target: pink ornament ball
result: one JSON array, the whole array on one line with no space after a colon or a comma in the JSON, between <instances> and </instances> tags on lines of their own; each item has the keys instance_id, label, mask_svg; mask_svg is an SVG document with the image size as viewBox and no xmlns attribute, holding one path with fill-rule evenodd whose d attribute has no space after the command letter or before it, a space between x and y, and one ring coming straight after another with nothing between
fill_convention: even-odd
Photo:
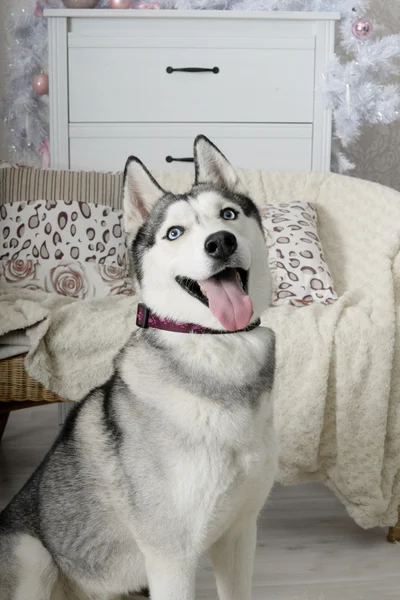
<instances>
[{"instance_id":1,"label":"pink ornament ball","mask_svg":"<svg viewBox=\"0 0 400 600\"><path fill-rule=\"evenodd\" d=\"M111 8L116 9L129 9L131 6L131 0L110 0L110 4Z\"/></svg>"},{"instance_id":2,"label":"pink ornament ball","mask_svg":"<svg viewBox=\"0 0 400 600\"><path fill-rule=\"evenodd\" d=\"M37 75L35 75L32 80L32 88L34 92L38 95L44 95L48 94L49 90L49 79L47 74L43 73Z\"/></svg>"},{"instance_id":3,"label":"pink ornament ball","mask_svg":"<svg viewBox=\"0 0 400 600\"><path fill-rule=\"evenodd\" d=\"M359 40L366 40L372 35L373 31L373 24L370 20L366 19L359 19L353 23L352 30L353 35Z\"/></svg>"}]
</instances>

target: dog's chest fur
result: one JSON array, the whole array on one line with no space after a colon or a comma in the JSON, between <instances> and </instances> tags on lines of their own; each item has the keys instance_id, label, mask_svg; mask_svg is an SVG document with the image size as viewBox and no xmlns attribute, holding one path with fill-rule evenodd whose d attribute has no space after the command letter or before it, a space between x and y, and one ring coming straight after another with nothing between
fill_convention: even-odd
<instances>
[{"instance_id":1,"label":"dog's chest fur","mask_svg":"<svg viewBox=\"0 0 400 600\"><path fill-rule=\"evenodd\" d=\"M171 549L172 538L180 553L186 547L203 551L229 527L233 518L240 519L242 510L257 513L265 498L275 466L276 459L272 425L272 408L270 400L274 361L274 341L272 332L264 328L249 334L230 336L187 336L182 344L182 335L168 336L168 342L161 336L148 332L134 336L121 356L118 369L122 381L129 391L120 394L119 402L115 404L115 415L122 432L119 455L128 481L134 491L135 516L133 522L135 536L158 549L164 544Z\"/></svg>"}]
</instances>

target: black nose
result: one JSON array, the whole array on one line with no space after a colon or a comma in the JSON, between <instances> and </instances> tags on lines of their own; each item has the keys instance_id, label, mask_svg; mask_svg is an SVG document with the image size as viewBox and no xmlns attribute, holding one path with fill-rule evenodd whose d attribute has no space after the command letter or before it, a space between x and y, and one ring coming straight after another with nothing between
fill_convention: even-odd
<instances>
[{"instance_id":1,"label":"black nose","mask_svg":"<svg viewBox=\"0 0 400 600\"><path fill-rule=\"evenodd\" d=\"M213 258L218 259L224 259L225 261L236 251L237 247L237 242L236 238L232 233L225 231L219 231L208 236L205 242L205 250L207 254Z\"/></svg>"}]
</instances>

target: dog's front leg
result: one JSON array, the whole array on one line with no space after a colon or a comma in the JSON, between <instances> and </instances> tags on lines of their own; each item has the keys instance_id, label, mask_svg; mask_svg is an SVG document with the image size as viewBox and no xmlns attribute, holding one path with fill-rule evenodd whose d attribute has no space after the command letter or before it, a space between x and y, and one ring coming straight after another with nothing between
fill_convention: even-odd
<instances>
[{"instance_id":1,"label":"dog's front leg","mask_svg":"<svg viewBox=\"0 0 400 600\"><path fill-rule=\"evenodd\" d=\"M257 525L257 519L255 517L238 523L221 537L212 547L210 552L216 579L219 596L220 600L251 600L252 592L252 583L255 549L256 551Z\"/></svg>"},{"instance_id":2,"label":"dog's front leg","mask_svg":"<svg viewBox=\"0 0 400 600\"><path fill-rule=\"evenodd\" d=\"M185 560L174 557L146 556L146 570L149 583L150 593L151 600L195 600L196 560Z\"/></svg>"}]
</instances>

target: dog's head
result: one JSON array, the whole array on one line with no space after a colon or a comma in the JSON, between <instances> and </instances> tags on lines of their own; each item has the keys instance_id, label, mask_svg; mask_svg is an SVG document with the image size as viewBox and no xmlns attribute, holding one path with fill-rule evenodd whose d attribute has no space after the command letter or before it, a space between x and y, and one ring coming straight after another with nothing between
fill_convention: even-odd
<instances>
[{"instance_id":1,"label":"dog's head","mask_svg":"<svg viewBox=\"0 0 400 600\"><path fill-rule=\"evenodd\" d=\"M195 183L187 194L175 195L162 189L138 158L130 157L125 166L123 199L125 230L134 237L132 244L134 266L141 299L150 309L162 316L178 321L190 322L216 329L236 330L244 328L257 319L270 302L271 288L266 246L259 213L255 205L246 195L239 177L221 152L205 136L198 136L194 143Z\"/></svg>"}]
</instances>

